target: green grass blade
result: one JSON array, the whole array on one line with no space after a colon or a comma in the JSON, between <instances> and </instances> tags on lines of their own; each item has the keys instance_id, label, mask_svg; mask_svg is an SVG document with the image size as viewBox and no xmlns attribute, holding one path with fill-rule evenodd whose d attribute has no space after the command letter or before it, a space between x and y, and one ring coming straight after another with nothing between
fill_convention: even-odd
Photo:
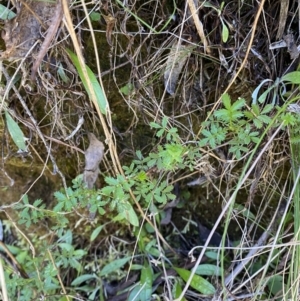
<instances>
[{"instance_id":1,"label":"green grass blade","mask_svg":"<svg viewBox=\"0 0 300 301\"><path fill-rule=\"evenodd\" d=\"M107 103L106 98L100 85L99 82L94 74L90 68L86 65L87 75L88 73L88 79L90 82L96 96L97 102L97 103L102 114L106 115L107 111ZM83 71L81 67L78 59L76 55L71 50L67 49L67 52L76 68L85 88L90 98L91 98L92 94L89 88L89 86L87 80L84 75Z\"/></svg>"}]
</instances>

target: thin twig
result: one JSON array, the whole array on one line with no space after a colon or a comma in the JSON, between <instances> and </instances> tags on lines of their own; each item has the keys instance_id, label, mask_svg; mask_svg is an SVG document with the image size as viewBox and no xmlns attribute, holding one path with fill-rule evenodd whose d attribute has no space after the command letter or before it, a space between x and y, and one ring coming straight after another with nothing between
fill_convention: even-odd
<instances>
[{"instance_id":1,"label":"thin twig","mask_svg":"<svg viewBox=\"0 0 300 301\"><path fill-rule=\"evenodd\" d=\"M192 15L193 20L200 38L203 44L204 48L204 52L206 52L209 54L211 53L210 49L208 47L208 43L204 32L203 25L199 18L198 13L195 6L194 0L188 0L188 4Z\"/></svg>"},{"instance_id":2,"label":"thin twig","mask_svg":"<svg viewBox=\"0 0 300 301\"><path fill-rule=\"evenodd\" d=\"M3 301L9 301L8 297L6 284L5 279L3 266L1 257L0 260L0 281L2 292Z\"/></svg>"},{"instance_id":3,"label":"thin twig","mask_svg":"<svg viewBox=\"0 0 300 301\"><path fill-rule=\"evenodd\" d=\"M65 297L66 297L67 300L70 301L69 296L68 296L64 285L62 280L60 276L59 269L58 269L56 264L51 253L49 249L47 250L52 263L57 272L57 275L56 275L58 279L60 284Z\"/></svg>"},{"instance_id":4,"label":"thin twig","mask_svg":"<svg viewBox=\"0 0 300 301\"><path fill-rule=\"evenodd\" d=\"M80 116L79 121L78 119L78 123L76 127L69 136L68 136L64 139L65 141L70 139L76 134L83 124L84 123L84 119L83 116Z\"/></svg>"}]
</instances>

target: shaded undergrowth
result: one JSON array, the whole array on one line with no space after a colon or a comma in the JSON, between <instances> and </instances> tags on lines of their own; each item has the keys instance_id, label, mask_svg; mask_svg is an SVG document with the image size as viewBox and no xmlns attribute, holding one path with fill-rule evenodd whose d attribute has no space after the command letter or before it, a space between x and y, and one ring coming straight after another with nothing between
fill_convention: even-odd
<instances>
[{"instance_id":1,"label":"shaded undergrowth","mask_svg":"<svg viewBox=\"0 0 300 301\"><path fill-rule=\"evenodd\" d=\"M1 172L4 178L13 179L9 164L14 160L24 161L45 175L45 169L56 175L61 187L53 191L54 199L46 203L44 193L30 197L30 191L34 191L36 177L21 189L18 196L11 194L16 186L3 185L3 196L12 200L1 204L1 265L4 275L0 274L3 299L14 300L147 300L163 298L171 300L232 300L236 298L243 300L297 300L299 255L298 239L299 225L298 195L299 91L298 53L290 42L299 25L295 20L296 2L286 6L281 2L225 1L219 4L206 1L195 6L194 1L154 1L88 3L83 1L72 8L73 18L64 10L65 22L48 52L49 58L42 63L34 83L27 76L33 61L3 62L3 77L1 83L1 101L3 143ZM105 145L105 154L100 166L100 175L93 190L83 185L84 153L88 146L86 132L93 132ZM95 221L89 218L87 207L97 213ZM278 48L278 42L285 43L285 48Z\"/></svg>"}]
</instances>

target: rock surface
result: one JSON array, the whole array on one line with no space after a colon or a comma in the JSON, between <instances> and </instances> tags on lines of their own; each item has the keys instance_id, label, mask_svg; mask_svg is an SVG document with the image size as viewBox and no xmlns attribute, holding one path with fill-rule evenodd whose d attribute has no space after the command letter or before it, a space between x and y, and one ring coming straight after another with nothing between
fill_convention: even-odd
<instances>
[{"instance_id":1,"label":"rock surface","mask_svg":"<svg viewBox=\"0 0 300 301\"><path fill-rule=\"evenodd\" d=\"M104 151L104 146L102 142L97 139L93 133L88 133L90 144L86 151L85 152L85 167L83 176L83 180L86 185L89 189L93 188L94 185L97 179L99 172L99 165L103 157Z\"/></svg>"},{"instance_id":2,"label":"rock surface","mask_svg":"<svg viewBox=\"0 0 300 301\"><path fill-rule=\"evenodd\" d=\"M55 10L56 4L55 2L24 0L21 2L16 4L17 10L17 15L15 18L6 21L1 35L5 43L6 49L4 52L0 53L0 59L6 59L11 61L24 58L34 45L41 37L41 32L45 32L49 26Z\"/></svg>"}]
</instances>

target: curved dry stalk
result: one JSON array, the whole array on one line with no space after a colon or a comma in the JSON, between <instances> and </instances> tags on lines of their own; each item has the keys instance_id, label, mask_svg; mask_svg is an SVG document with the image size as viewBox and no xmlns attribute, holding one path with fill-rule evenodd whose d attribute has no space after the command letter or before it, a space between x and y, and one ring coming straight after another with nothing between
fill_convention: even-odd
<instances>
[{"instance_id":1,"label":"curved dry stalk","mask_svg":"<svg viewBox=\"0 0 300 301\"><path fill-rule=\"evenodd\" d=\"M2 259L0 257L0 280L1 288L3 299L5 301L9 301L8 296L6 284L5 279L4 271L2 263Z\"/></svg>"},{"instance_id":2,"label":"curved dry stalk","mask_svg":"<svg viewBox=\"0 0 300 301\"><path fill-rule=\"evenodd\" d=\"M60 284L65 297L66 297L67 300L70 301L70 299L68 295L62 280L60 274L59 270L57 266L49 249L47 250L52 263L57 272L57 275L56 275L58 279Z\"/></svg>"},{"instance_id":3,"label":"curved dry stalk","mask_svg":"<svg viewBox=\"0 0 300 301\"><path fill-rule=\"evenodd\" d=\"M279 23L276 38L277 40L282 38L284 31L288 15L289 1L290 0L281 0L280 3L280 12Z\"/></svg>"},{"instance_id":4,"label":"curved dry stalk","mask_svg":"<svg viewBox=\"0 0 300 301\"><path fill-rule=\"evenodd\" d=\"M209 54L211 53L210 49L209 49L207 40L204 32L203 25L199 18L198 12L196 9L195 5L194 0L189 0L187 1L191 12L194 23L197 29L197 31L202 42L204 47L204 52L206 52Z\"/></svg>"},{"instance_id":5,"label":"curved dry stalk","mask_svg":"<svg viewBox=\"0 0 300 301\"><path fill-rule=\"evenodd\" d=\"M72 19L71 17L67 0L62 0L65 19L65 24L68 31L71 37L75 51L77 55L78 59L89 89L91 93L91 100L94 105L96 109L101 122L106 139L110 152L113 163L113 166L115 174L121 174L125 177L118 155L116 149L115 141L113 131L109 131L107 124L99 108L94 90L88 76L83 56L73 25ZM144 220L145 220L154 228L155 228L153 224L149 218L144 213L142 208L136 199L131 189L129 192L131 197L132 198ZM160 232L158 232L158 235L164 244L175 254L177 254L170 245L166 241ZM110 125L112 125L110 112L111 111L107 110L107 117ZM85 12L87 15L87 9L83 0L82 3ZM102 89L107 105L108 103L107 98L104 89ZM101 87L103 87L101 76L100 75L99 79ZM92 28L91 22L89 18L87 18L90 28ZM100 72L100 63L98 68ZM93 37L93 31L92 34Z\"/></svg>"},{"instance_id":6,"label":"curved dry stalk","mask_svg":"<svg viewBox=\"0 0 300 301\"><path fill-rule=\"evenodd\" d=\"M60 0L58 0L58 2L55 9L53 18L51 19L51 23L47 31L46 37L45 38L42 44L38 54L32 67L31 74L31 78L32 82L35 79L36 73L42 61L48 50L52 40L56 33L63 16L63 12L62 7Z\"/></svg>"}]
</instances>

